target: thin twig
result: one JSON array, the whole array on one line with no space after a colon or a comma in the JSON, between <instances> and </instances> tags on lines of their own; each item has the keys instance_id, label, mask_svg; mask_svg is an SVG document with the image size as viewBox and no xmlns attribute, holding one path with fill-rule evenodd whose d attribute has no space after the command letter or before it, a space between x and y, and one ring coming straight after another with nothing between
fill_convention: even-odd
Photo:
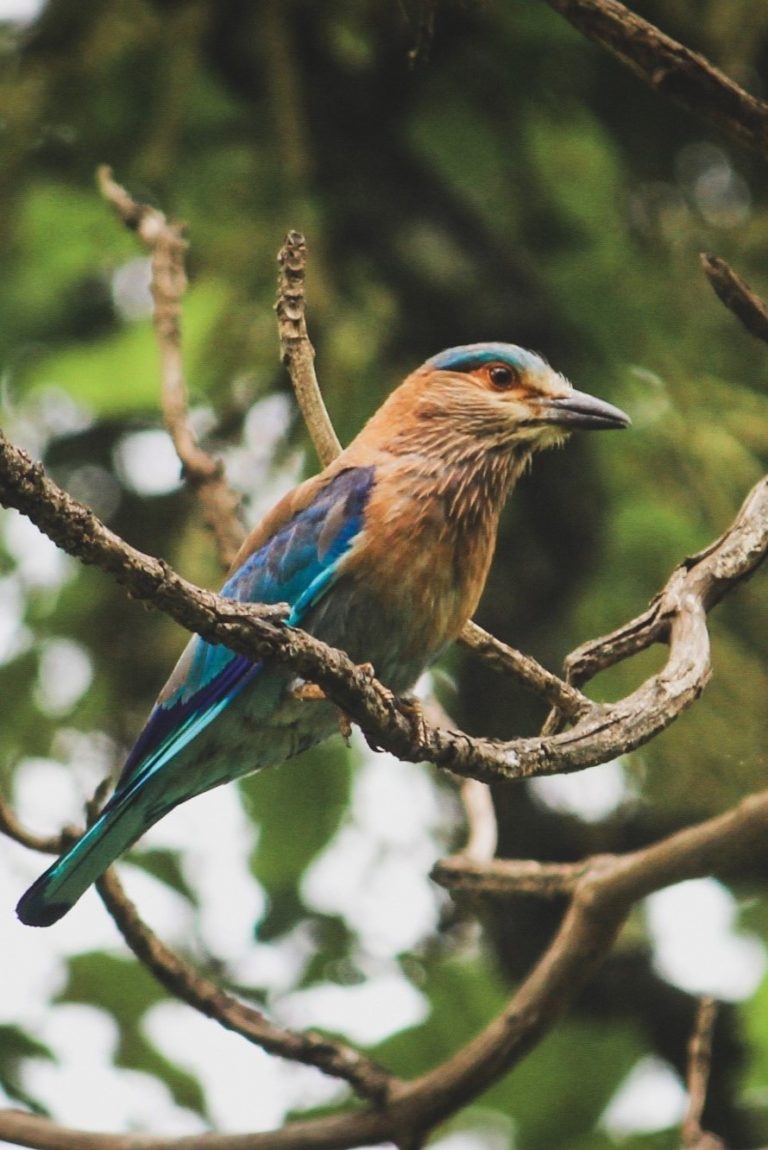
<instances>
[{"instance_id":1,"label":"thin twig","mask_svg":"<svg viewBox=\"0 0 768 1150\"><path fill-rule=\"evenodd\" d=\"M479 656L496 670L514 677L521 685L547 700L551 705L568 718L575 718L588 712L595 704L572 685L560 679L545 668L534 659L496 638L473 621L469 621L462 630L459 641L461 645Z\"/></svg>"},{"instance_id":2,"label":"thin twig","mask_svg":"<svg viewBox=\"0 0 768 1150\"><path fill-rule=\"evenodd\" d=\"M682 1143L686 1150L716 1150L724 1145L721 1140L703 1129L702 1120L706 1099L711 1067L713 1033L717 1014L717 1003L712 997L702 997L699 1001L694 1028L689 1043L687 1076L688 1106L681 1130Z\"/></svg>"},{"instance_id":3,"label":"thin twig","mask_svg":"<svg viewBox=\"0 0 768 1150\"><path fill-rule=\"evenodd\" d=\"M768 342L768 307L743 278L736 273L724 259L707 253L702 253L699 258L704 271L713 289L721 301L740 321L747 330L758 339Z\"/></svg>"},{"instance_id":4,"label":"thin twig","mask_svg":"<svg viewBox=\"0 0 768 1150\"><path fill-rule=\"evenodd\" d=\"M616 0L546 0L549 6L566 18L583 35L602 46L658 93L664 95L705 122L724 132L733 140L765 156L768 143L768 103L753 96L716 68L704 57L678 42Z\"/></svg>"},{"instance_id":5,"label":"thin twig","mask_svg":"<svg viewBox=\"0 0 768 1150\"><path fill-rule=\"evenodd\" d=\"M23 826L4 797L0 795L0 832L16 842L32 850L47 853L60 853L68 844L79 836L76 828L66 828L57 834L48 836L37 835Z\"/></svg>"},{"instance_id":6,"label":"thin twig","mask_svg":"<svg viewBox=\"0 0 768 1150\"><path fill-rule=\"evenodd\" d=\"M45 1119L11 1110L0 1111L0 1137L39 1150L340 1150L392 1141L397 1145L412 1144L469 1103L518 1063L551 1029L603 961L634 903L656 890L684 880L722 872L751 857L762 848L768 828L768 791L749 797L731 811L673 835L659 843L624 856L599 856L589 861L575 885L568 910L553 942L500 1014L456 1054L413 1081L400 1083L391 1091L386 1104L290 1124L282 1130L263 1134L210 1134L179 1137L110 1134L69 1130Z\"/></svg>"},{"instance_id":7,"label":"thin twig","mask_svg":"<svg viewBox=\"0 0 768 1150\"><path fill-rule=\"evenodd\" d=\"M467 840L460 857L478 864L484 864L493 859L496 852L498 837L498 829L492 794L487 784L471 777L463 779L460 789L460 794L467 822Z\"/></svg>"},{"instance_id":8,"label":"thin twig","mask_svg":"<svg viewBox=\"0 0 768 1150\"><path fill-rule=\"evenodd\" d=\"M336 435L321 393L314 368L315 353L307 331L304 300L307 251L304 235L296 231L289 231L277 257L279 267L278 292L275 307L277 318L282 360L288 368L296 397L312 441L322 465L327 466L341 452L341 445Z\"/></svg>"},{"instance_id":9,"label":"thin twig","mask_svg":"<svg viewBox=\"0 0 768 1150\"><path fill-rule=\"evenodd\" d=\"M150 253L152 271L151 288L154 301L154 321L161 363L161 400L165 422L183 469L186 480L195 491L205 523L214 535L220 560L225 569L230 566L242 543L243 531L238 515L239 499L226 482L221 462L202 449L189 422L187 395L182 356L181 299L186 289L185 255L187 248L183 225L168 220L163 212L149 205L138 203L114 180L110 168L103 166L98 169L97 178L100 191L126 225L136 232Z\"/></svg>"}]
</instances>

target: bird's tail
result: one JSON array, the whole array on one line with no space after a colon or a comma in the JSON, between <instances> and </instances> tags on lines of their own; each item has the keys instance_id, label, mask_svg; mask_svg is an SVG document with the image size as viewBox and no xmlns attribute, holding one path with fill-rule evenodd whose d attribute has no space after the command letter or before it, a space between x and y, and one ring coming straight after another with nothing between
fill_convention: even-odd
<instances>
[{"instance_id":1,"label":"bird's tail","mask_svg":"<svg viewBox=\"0 0 768 1150\"><path fill-rule=\"evenodd\" d=\"M77 842L40 876L21 898L16 908L19 919L26 925L42 927L52 925L71 909L85 891L123 851L127 849L163 812L153 812L149 819L147 810L134 802L134 789L130 787L124 791L116 793L96 821Z\"/></svg>"}]
</instances>

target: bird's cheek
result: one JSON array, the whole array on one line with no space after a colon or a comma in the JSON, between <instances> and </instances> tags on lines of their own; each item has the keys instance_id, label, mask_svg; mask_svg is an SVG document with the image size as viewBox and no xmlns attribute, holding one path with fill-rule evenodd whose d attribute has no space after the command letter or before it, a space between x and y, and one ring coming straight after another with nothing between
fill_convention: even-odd
<instances>
[{"instance_id":1,"label":"bird's cheek","mask_svg":"<svg viewBox=\"0 0 768 1150\"><path fill-rule=\"evenodd\" d=\"M535 431L535 448L540 449L558 447L566 442L570 433L562 428L550 425L544 425L534 429Z\"/></svg>"}]
</instances>

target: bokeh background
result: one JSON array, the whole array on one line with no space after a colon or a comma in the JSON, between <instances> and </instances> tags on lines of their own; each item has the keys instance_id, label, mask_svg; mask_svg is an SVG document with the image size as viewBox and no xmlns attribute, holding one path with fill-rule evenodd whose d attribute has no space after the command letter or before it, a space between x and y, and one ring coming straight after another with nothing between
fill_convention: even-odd
<instances>
[{"instance_id":1,"label":"bokeh background","mask_svg":"<svg viewBox=\"0 0 768 1150\"><path fill-rule=\"evenodd\" d=\"M538 0L438 3L433 37L424 37L416 0L100 0L0 0L0 354L2 427L127 540L209 587L221 576L160 420L146 258L95 192L94 168L108 162L131 191L188 222L191 242L184 337L194 423L242 493L249 522L316 464L278 359L273 307L276 253L287 228L304 230L310 243L309 316L322 385L340 437L346 442L400 377L439 348L482 339L511 340L542 352L577 384L629 410L632 432L584 438L537 462L510 505L478 621L555 669L570 648L640 612L677 562L724 530L768 456L765 352L717 302L698 267L698 252L711 249L764 289L768 226L765 166L657 97ZM561 908L524 898L499 908L453 905L427 878L432 862L462 841L462 814L449 779L369 752L358 738L347 751L338 739L281 769L197 799L163 821L120 868L147 921L204 969L291 1026L320 1026L359 1042L402 1074L417 1073L445 1057L492 1016L550 938ZM435 1137L440 1150L663 1150L674 1147L685 1102L681 1078L697 993L723 999L707 1120L735 1149L768 1142L768 1017L766 859L743 873L679 886L639 906L606 966L570 1015L526 1062ZM18 926L12 905L45 860L0 841L0 1097L81 1126L173 1132L271 1128L292 1114L345 1104L344 1092L314 1071L278 1063L171 1000L129 956L94 893L51 932ZM118 768L185 638L169 621L128 601L109 579L62 556L21 517L5 511L0 522L0 779L26 825L45 833L77 820L98 779ZM725 808L762 784L766 763L768 585L761 574L718 608L712 620L715 678L701 702L649 748L591 771L496 792L503 854L571 860L593 851L630 849ZM761 96L768 60L768 7L750 0L646 0L636 8ZM464 654L451 653L426 684L467 731L507 737L537 730L542 706ZM661 651L600 677L592 690L614 698L660 663Z\"/></svg>"}]
</instances>

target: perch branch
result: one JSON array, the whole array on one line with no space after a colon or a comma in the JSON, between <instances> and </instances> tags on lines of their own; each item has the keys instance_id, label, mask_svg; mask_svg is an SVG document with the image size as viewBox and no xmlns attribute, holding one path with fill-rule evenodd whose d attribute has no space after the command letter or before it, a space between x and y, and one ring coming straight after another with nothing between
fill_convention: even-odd
<instances>
[{"instance_id":1,"label":"perch branch","mask_svg":"<svg viewBox=\"0 0 768 1150\"><path fill-rule=\"evenodd\" d=\"M499 742L424 724L415 725L389 693L362 666L305 633L276 623L281 610L240 604L194 587L163 562L137 552L104 526L90 510L67 495L46 476L44 470L0 434L0 503L19 509L65 551L112 574L135 597L151 603L190 630L256 660L273 657L323 690L377 745L406 760L429 761L456 774L497 781L583 769L640 746L669 725L704 690L710 671L706 612L728 592L753 573L768 553L768 478L756 484L729 529L705 551L687 560L674 572L652 608L654 623L649 632L668 637L669 651L665 666L628 696L613 704L595 705L568 730L550 737L522 738Z\"/></svg>"},{"instance_id":2,"label":"perch branch","mask_svg":"<svg viewBox=\"0 0 768 1150\"><path fill-rule=\"evenodd\" d=\"M768 791L749 797L732 810L639 851L621 856L598 856L588 861L573 885L569 908L553 942L502 1012L485 1029L449 1059L413 1081L395 1084L385 1104L322 1118L303 1120L266 1134L212 1134L171 1137L110 1134L69 1130L40 1117L12 1110L0 1111L0 1138L39 1150L337 1150L392 1141L399 1145L419 1145L419 1139L463 1107L511 1069L548 1032L601 963L635 902L656 890L683 880L726 871L762 849L768 824Z\"/></svg>"},{"instance_id":3,"label":"perch branch","mask_svg":"<svg viewBox=\"0 0 768 1150\"><path fill-rule=\"evenodd\" d=\"M181 463L185 478L196 493L204 521L214 536L220 560L225 568L229 567L242 541L243 531L238 516L238 498L227 484L221 463L201 448L188 420L187 391L182 360L181 299L186 289L185 255L187 248L183 225L168 220L161 210L134 200L125 189L114 180L110 168L103 166L98 169L97 178L100 191L126 225L135 231L150 253L152 274L151 287L154 303L154 322L161 363L161 399L165 423Z\"/></svg>"},{"instance_id":4,"label":"perch branch","mask_svg":"<svg viewBox=\"0 0 768 1150\"><path fill-rule=\"evenodd\" d=\"M764 156L768 142L768 103L753 96L716 68L704 57L678 42L616 0L546 0L550 7L560 14L585 36L603 47L659 94L665 96L739 143Z\"/></svg>"}]
</instances>

